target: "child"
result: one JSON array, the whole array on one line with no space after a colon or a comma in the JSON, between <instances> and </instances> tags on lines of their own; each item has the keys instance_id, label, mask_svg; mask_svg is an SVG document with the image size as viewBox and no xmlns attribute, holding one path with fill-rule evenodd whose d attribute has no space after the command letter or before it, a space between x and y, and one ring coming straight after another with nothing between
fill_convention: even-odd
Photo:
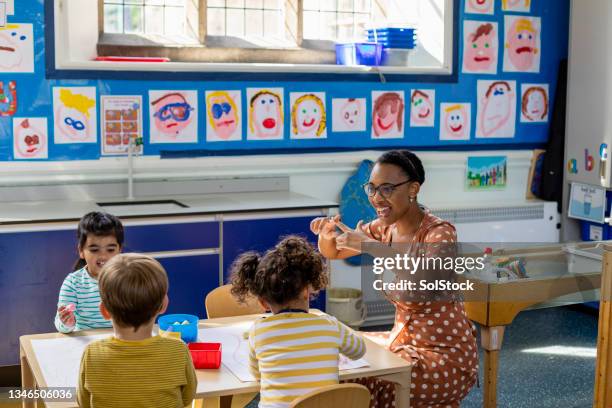
<instances>
[{"instance_id":1,"label":"child","mask_svg":"<svg viewBox=\"0 0 612 408\"><path fill-rule=\"evenodd\" d=\"M123 226L118 218L109 214L98 212L90 212L82 217L79 223L77 232L79 259L74 267L75 272L70 273L65 279L60 289L57 313L55 317L55 327L59 332L66 333L78 330L110 327L110 322L103 318L99 310L100 298L97 279L102 266L121 251L124 238Z\"/></svg>"},{"instance_id":2,"label":"child","mask_svg":"<svg viewBox=\"0 0 612 408\"><path fill-rule=\"evenodd\" d=\"M311 292L323 289L328 281L323 259L305 239L289 235L261 258L255 253L245 253L236 260L232 272L232 293L242 301L247 294L255 295L265 309L273 311L273 316L255 321L249 333L250 370L261 382L259 407L287 407L294 399L319 387L336 384L339 380L338 368L340 352L353 360L365 355L365 341L329 315L316 315L308 312Z\"/></svg>"},{"instance_id":3,"label":"child","mask_svg":"<svg viewBox=\"0 0 612 408\"><path fill-rule=\"evenodd\" d=\"M102 269L99 280L101 300L100 309L103 316L112 320L115 336L94 342L88 345L82 355L77 398L80 407L144 407L171 408L184 407L191 404L196 392L197 382L195 371L187 346L179 340L151 335L157 315L165 312L168 302L168 280L166 272L158 262L148 256L137 254L121 254L109 261Z\"/></svg>"}]
</instances>

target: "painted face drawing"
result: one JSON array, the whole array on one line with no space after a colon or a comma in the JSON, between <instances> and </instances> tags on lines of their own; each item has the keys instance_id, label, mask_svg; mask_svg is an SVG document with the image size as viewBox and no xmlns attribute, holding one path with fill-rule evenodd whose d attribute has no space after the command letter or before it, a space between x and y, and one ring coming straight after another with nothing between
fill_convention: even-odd
<instances>
[{"instance_id":1,"label":"painted face drawing","mask_svg":"<svg viewBox=\"0 0 612 408\"><path fill-rule=\"evenodd\" d=\"M57 110L55 120L60 131L67 137L72 140L78 141L88 139L90 134L90 109L95 106L95 100L84 95L73 93L68 89L61 89L59 98L61 102Z\"/></svg>"},{"instance_id":2,"label":"painted face drawing","mask_svg":"<svg viewBox=\"0 0 612 408\"><path fill-rule=\"evenodd\" d=\"M14 136L15 145L20 155L25 158L30 158L35 156L41 152L41 150L45 149L46 143L46 138L41 130L30 125L28 119L24 119L19 125Z\"/></svg>"},{"instance_id":3,"label":"painted face drawing","mask_svg":"<svg viewBox=\"0 0 612 408\"><path fill-rule=\"evenodd\" d=\"M379 96L375 101L374 106L372 122L375 136L379 137L391 133L395 127L400 133L402 130L402 123L404 104L399 94L392 92L388 92Z\"/></svg>"},{"instance_id":4,"label":"painted face drawing","mask_svg":"<svg viewBox=\"0 0 612 408\"><path fill-rule=\"evenodd\" d=\"M528 9L530 5L531 0L502 0L502 6L504 10L509 10L524 9Z\"/></svg>"},{"instance_id":5,"label":"painted face drawing","mask_svg":"<svg viewBox=\"0 0 612 408\"><path fill-rule=\"evenodd\" d=\"M282 113L281 100L280 96L270 91L262 90L254 95L250 100L249 115L250 120L249 126L256 136L262 138L274 138L280 136L282 121Z\"/></svg>"},{"instance_id":6,"label":"painted face drawing","mask_svg":"<svg viewBox=\"0 0 612 408\"><path fill-rule=\"evenodd\" d=\"M433 106L429 97L427 94L419 90L415 90L412 95L411 100L411 116L414 123L427 124L433 114Z\"/></svg>"},{"instance_id":7,"label":"painted face drawing","mask_svg":"<svg viewBox=\"0 0 612 408\"><path fill-rule=\"evenodd\" d=\"M21 49L21 43L24 43L27 39L27 37L13 30L0 30L0 69L4 69L9 70L17 67L22 63L23 57Z\"/></svg>"},{"instance_id":8,"label":"painted face drawing","mask_svg":"<svg viewBox=\"0 0 612 408\"><path fill-rule=\"evenodd\" d=\"M497 49L496 48L495 37L497 34L492 24L487 23L479 26L475 33L470 34L465 45L465 67L471 71L486 71L490 69L492 65L496 60Z\"/></svg>"},{"instance_id":9,"label":"painted face drawing","mask_svg":"<svg viewBox=\"0 0 612 408\"><path fill-rule=\"evenodd\" d=\"M546 118L548 111L548 97L544 88L540 87L530 87L524 94L522 99L521 106L523 115L530 121L541 121Z\"/></svg>"},{"instance_id":10,"label":"painted face drawing","mask_svg":"<svg viewBox=\"0 0 612 408\"><path fill-rule=\"evenodd\" d=\"M467 122L467 112L464 106L458 104L448 107L445 111L444 125L446 129L448 135L461 139L465 137L466 128Z\"/></svg>"},{"instance_id":11,"label":"painted face drawing","mask_svg":"<svg viewBox=\"0 0 612 408\"><path fill-rule=\"evenodd\" d=\"M360 116L362 115L362 109L361 103L358 99L351 98L341 107L341 116L342 120L348 129L354 129L358 125Z\"/></svg>"},{"instance_id":12,"label":"painted face drawing","mask_svg":"<svg viewBox=\"0 0 612 408\"><path fill-rule=\"evenodd\" d=\"M301 96L296 100L291 113L292 126L293 134L302 135L312 135L321 136L326 127L326 118L325 109L323 103L319 97L313 94L307 94Z\"/></svg>"},{"instance_id":13,"label":"painted face drawing","mask_svg":"<svg viewBox=\"0 0 612 408\"><path fill-rule=\"evenodd\" d=\"M161 133L172 135L178 135L183 130L190 125L192 118L191 113L194 109L187 101L183 95L179 93L171 93L165 95L151 103L155 111L154 116L155 126Z\"/></svg>"},{"instance_id":14,"label":"painted face drawing","mask_svg":"<svg viewBox=\"0 0 612 408\"><path fill-rule=\"evenodd\" d=\"M533 67L536 54L540 51L537 48L537 37L538 33L530 20L524 18L520 18L513 23L507 35L507 41L508 55L511 62L519 71L528 71Z\"/></svg>"},{"instance_id":15,"label":"painted face drawing","mask_svg":"<svg viewBox=\"0 0 612 408\"><path fill-rule=\"evenodd\" d=\"M212 127L220 139L228 140L236 130L238 126L237 108L234 100L226 91L218 91L208 95L207 100L207 104L209 120Z\"/></svg>"},{"instance_id":16,"label":"painted face drawing","mask_svg":"<svg viewBox=\"0 0 612 408\"><path fill-rule=\"evenodd\" d=\"M512 112L512 105L515 101L514 94L508 82L504 81L496 81L489 86L484 98L480 125L483 135L489 136L507 124Z\"/></svg>"},{"instance_id":17,"label":"painted face drawing","mask_svg":"<svg viewBox=\"0 0 612 408\"><path fill-rule=\"evenodd\" d=\"M493 0L466 0L468 1L471 8L473 10L484 13L490 11L493 4Z\"/></svg>"}]
</instances>

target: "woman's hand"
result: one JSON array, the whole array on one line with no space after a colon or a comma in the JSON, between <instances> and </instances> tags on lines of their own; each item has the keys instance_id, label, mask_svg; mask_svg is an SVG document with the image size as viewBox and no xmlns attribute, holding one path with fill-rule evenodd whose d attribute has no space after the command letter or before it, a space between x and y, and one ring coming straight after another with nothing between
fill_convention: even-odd
<instances>
[{"instance_id":1,"label":"woman's hand","mask_svg":"<svg viewBox=\"0 0 612 408\"><path fill-rule=\"evenodd\" d=\"M339 221L340 223L340 216L336 215L335 217L319 217L311 221L310 228L313 234L317 235L326 240L331 240L335 238L339 235L336 231L336 226Z\"/></svg>"},{"instance_id":2,"label":"woman's hand","mask_svg":"<svg viewBox=\"0 0 612 408\"><path fill-rule=\"evenodd\" d=\"M336 248L339 250L346 249L360 253L362 252L362 244L366 242L376 242L368 237L362 230L362 221L359 221L355 229L352 229L341 222L337 221L335 225L344 232L336 237Z\"/></svg>"}]
</instances>

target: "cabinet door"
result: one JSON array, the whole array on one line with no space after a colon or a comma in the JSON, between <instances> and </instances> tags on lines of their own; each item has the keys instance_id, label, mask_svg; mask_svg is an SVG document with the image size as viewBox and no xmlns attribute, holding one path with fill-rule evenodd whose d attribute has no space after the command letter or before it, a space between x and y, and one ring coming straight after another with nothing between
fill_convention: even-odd
<instances>
[{"instance_id":1,"label":"cabinet door","mask_svg":"<svg viewBox=\"0 0 612 408\"><path fill-rule=\"evenodd\" d=\"M45 333L55 331L53 322L57 305L59 291L64 278L72 271L72 266L78 257L77 250L76 233L74 229L65 230L5 233L0 233L0 295L3 310L0 322L3 328L3 341L0 341L0 366L19 364L19 336L28 334Z\"/></svg>"},{"instance_id":2,"label":"cabinet door","mask_svg":"<svg viewBox=\"0 0 612 408\"><path fill-rule=\"evenodd\" d=\"M247 251L256 251L262 253L271 248L284 236L292 234L302 235L315 245L317 241L316 236L310 232L310 222L321 213L313 213L312 215L291 217L247 219L243 218L223 220L223 270L225 283L229 282L232 262L241 254ZM323 292L311 303L311 307L325 310L325 293Z\"/></svg>"},{"instance_id":3,"label":"cabinet door","mask_svg":"<svg viewBox=\"0 0 612 408\"><path fill-rule=\"evenodd\" d=\"M142 253L153 252L189 250L219 247L219 223L215 221L205 222L174 222L156 223L152 224L148 223L139 223L135 221L127 221L125 227L125 245L124 252L142 252Z\"/></svg>"},{"instance_id":4,"label":"cabinet door","mask_svg":"<svg viewBox=\"0 0 612 408\"><path fill-rule=\"evenodd\" d=\"M167 272L169 280L169 305L166 313L184 313L196 315L202 318L206 318L205 307L204 301L207 294L215 288L219 286L220 281L219 272L219 254L211 254L209 255L179 256L177 257L161 257L156 259L164 266Z\"/></svg>"}]
</instances>

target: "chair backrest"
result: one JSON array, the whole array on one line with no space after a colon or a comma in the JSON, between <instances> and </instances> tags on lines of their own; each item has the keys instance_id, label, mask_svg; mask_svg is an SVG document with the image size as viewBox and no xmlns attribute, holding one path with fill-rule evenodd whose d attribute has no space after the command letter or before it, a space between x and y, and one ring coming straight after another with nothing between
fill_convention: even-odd
<instances>
[{"instance_id":1,"label":"chair backrest","mask_svg":"<svg viewBox=\"0 0 612 408\"><path fill-rule=\"evenodd\" d=\"M291 408L327 408L331 407L340 408L368 408L370 401L370 393L366 387L360 384L346 383L344 384L339 384L323 387L304 395L293 401L290 405Z\"/></svg>"},{"instance_id":2,"label":"chair backrest","mask_svg":"<svg viewBox=\"0 0 612 408\"><path fill-rule=\"evenodd\" d=\"M216 318L237 316L253 314L264 313L265 311L254 297L248 297L245 304L239 302L230 292L232 285L228 284L219 287L210 292L206 297L205 302L205 306L208 318Z\"/></svg>"}]
</instances>

